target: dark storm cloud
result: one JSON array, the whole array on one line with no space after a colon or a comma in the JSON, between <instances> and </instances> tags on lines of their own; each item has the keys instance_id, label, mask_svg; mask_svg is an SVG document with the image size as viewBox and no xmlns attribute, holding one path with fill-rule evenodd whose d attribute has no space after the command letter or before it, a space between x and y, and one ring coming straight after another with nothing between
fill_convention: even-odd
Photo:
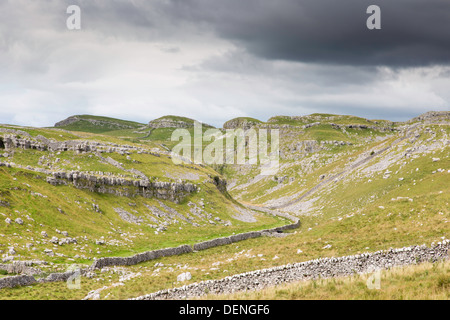
<instances>
[{"instance_id":1,"label":"dark storm cloud","mask_svg":"<svg viewBox=\"0 0 450 320\"><path fill-rule=\"evenodd\" d=\"M70 4L78 4L83 10L83 28L102 34L105 38L112 37L148 41L186 40L197 36L201 39L205 31L214 33L220 38L231 41L241 48L263 59L335 64L376 66L381 65L398 67L421 66L450 63L450 0L227 0L223 1L201 0L154 0L150 1L138 0L129 1L121 0L64 0L48 2L59 12ZM366 12L368 5L378 5L381 9L381 30L367 30L366 21L369 16Z\"/></svg>"},{"instance_id":2,"label":"dark storm cloud","mask_svg":"<svg viewBox=\"0 0 450 320\"><path fill-rule=\"evenodd\" d=\"M267 59L353 65L382 65L403 67L450 63L450 1L446 0L279 0L233 0L221 1L199 0L173 0L158 4L159 8L175 21L186 20L208 24L219 36L234 41L254 54ZM367 30L366 21L369 16L366 12L368 6L374 4L381 7L382 30Z\"/></svg>"}]
</instances>

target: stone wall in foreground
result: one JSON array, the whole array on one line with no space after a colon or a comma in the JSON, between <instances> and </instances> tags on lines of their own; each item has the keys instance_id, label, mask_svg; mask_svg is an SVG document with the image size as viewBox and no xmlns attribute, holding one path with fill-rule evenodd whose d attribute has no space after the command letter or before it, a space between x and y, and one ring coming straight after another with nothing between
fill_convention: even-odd
<instances>
[{"instance_id":1,"label":"stone wall in foreground","mask_svg":"<svg viewBox=\"0 0 450 320\"><path fill-rule=\"evenodd\" d=\"M234 275L218 280L210 280L191 284L186 286L160 291L136 298L138 300L183 299L197 297L209 294L224 294L248 290L260 290L267 287L295 281L323 278L350 276L359 273L368 273L397 266L410 265L428 261L434 262L449 259L450 241L446 240L430 248L424 245L389 250L335 258L323 258L300 263L292 264Z\"/></svg>"}]
</instances>

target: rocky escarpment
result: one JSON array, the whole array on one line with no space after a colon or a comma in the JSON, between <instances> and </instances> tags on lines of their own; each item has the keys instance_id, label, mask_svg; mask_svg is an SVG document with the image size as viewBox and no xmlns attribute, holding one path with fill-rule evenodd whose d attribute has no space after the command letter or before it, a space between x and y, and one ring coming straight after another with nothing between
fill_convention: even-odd
<instances>
[{"instance_id":1,"label":"rocky escarpment","mask_svg":"<svg viewBox=\"0 0 450 320\"><path fill-rule=\"evenodd\" d=\"M58 127L63 127L74 123L80 121L80 118L77 116L72 116L58 122L53 126Z\"/></svg>"},{"instance_id":2,"label":"rocky escarpment","mask_svg":"<svg viewBox=\"0 0 450 320\"><path fill-rule=\"evenodd\" d=\"M228 121L223 124L223 129L236 129L241 128L239 129L247 130L256 125L261 123L261 121L256 119L250 118L236 118Z\"/></svg>"},{"instance_id":3,"label":"rocky escarpment","mask_svg":"<svg viewBox=\"0 0 450 320\"><path fill-rule=\"evenodd\" d=\"M150 121L148 125L148 127L153 129L166 128L193 128L195 120L187 118L174 116L166 116ZM209 125L202 123L202 126L207 127L213 127Z\"/></svg>"},{"instance_id":4,"label":"rocky escarpment","mask_svg":"<svg viewBox=\"0 0 450 320\"><path fill-rule=\"evenodd\" d=\"M113 119L110 121L106 119L97 119L85 117L76 116L72 116L70 117L57 123L53 126L58 127L63 127L79 122L85 122L96 127L103 128L120 130L121 129L135 129L136 127L137 126L129 125L124 123L120 123L113 120Z\"/></svg>"},{"instance_id":5,"label":"rocky escarpment","mask_svg":"<svg viewBox=\"0 0 450 320\"><path fill-rule=\"evenodd\" d=\"M331 126L336 129L367 129L380 131L385 132L397 131L395 130L397 129L389 125L384 126L357 124L344 124L346 125L340 124L330 123Z\"/></svg>"},{"instance_id":6,"label":"rocky escarpment","mask_svg":"<svg viewBox=\"0 0 450 320\"><path fill-rule=\"evenodd\" d=\"M133 197L138 195L148 198L156 198L171 201L177 203L181 202L188 195L197 191L197 186L190 183L151 181L144 179L138 179L134 180L129 178L119 177L111 175L105 175L101 176L90 173L74 171L68 172L53 172L51 176L47 178L47 182L53 185L58 185L73 184L76 188L83 189L87 189L92 192L106 193L121 196Z\"/></svg>"},{"instance_id":7,"label":"rocky escarpment","mask_svg":"<svg viewBox=\"0 0 450 320\"><path fill-rule=\"evenodd\" d=\"M384 132L395 131L394 124L393 122L385 121L370 120L361 118L358 120L368 124L353 123L347 124L337 124L332 121L340 121L342 120L359 122L357 119L346 119L345 116L331 115L326 116L324 115L310 115L308 116L277 116L270 118L266 123L258 125L261 127L265 127L274 129L279 128L279 129L288 128L298 128L305 129L316 126L323 125L330 125L336 129L369 129Z\"/></svg>"},{"instance_id":8,"label":"rocky escarpment","mask_svg":"<svg viewBox=\"0 0 450 320\"><path fill-rule=\"evenodd\" d=\"M154 129L163 128L190 128L194 126L193 122L189 122L178 120L166 119L162 119L160 120L154 120L150 122L149 123L149 127Z\"/></svg>"},{"instance_id":9,"label":"rocky escarpment","mask_svg":"<svg viewBox=\"0 0 450 320\"><path fill-rule=\"evenodd\" d=\"M397 249L333 258L324 258L244 273L231 276L218 280L210 280L192 284L177 288L160 291L136 298L138 300L186 299L203 296L207 294L227 294L239 291L256 290L289 282L322 278L350 276L360 273L370 273L378 270L430 261L434 262L449 259L450 241L446 240L430 248L426 246L414 246Z\"/></svg>"},{"instance_id":10,"label":"rocky escarpment","mask_svg":"<svg viewBox=\"0 0 450 320\"><path fill-rule=\"evenodd\" d=\"M113 153L128 154L129 152L136 151L142 153L146 152L145 149L133 146L125 145L120 145L112 143L102 143L94 141L87 141L73 140L61 141L51 140L39 135L35 137L27 136L23 136L18 130L10 130L6 131L0 129L0 132L9 132L0 136L2 142L3 148L7 150L16 148L27 149L32 149L40 151L62 151L60 152L69 151L74 151L78 153L87 152Z\"/></svg>"},{"instance_id":11,"label":"rocky escarpment","mask_svg":"<svg viewBox=\"0 0 450 320\"><path fill-rule=\"evenodd\" d=\"M46 179L46 182L54 186L70 184L79 189L87 189L88 191L127 197L142 196L148 198L156 198L171 201L175 203L179 203L187 196L197 191L198 187L194 184L185 182L175 182L153 181L135 176L135 179L121 175L119 176L106 172L97 172L63 171L53 172L45 169L19 165L9 162L0 162L0 166L19 168L49 175Z\"/></svg>"},{"instance_id":12,"label":"rocky escarpment","mask_svg":"<svg viewBox=\"0 0 450 320\"><path fill-rule=\"evenodd\" d=\"M212 176L212 183L216 186L218 190L224 194L227 194L227 180L222 178L218 176L214 176L213 178ZM211 179L211 176L210 177Z\"/></svg>"},{"instance_id":13,"label":"rocky escarpment","mask_svg":"<svg viewBox=\"0 0 450 320\"><path fill-rule=\"evenodd\" d=\"M410 120L406 121L406 123L411 123L419 121L423 121L425 124L429 124L436 123L436 124L443 123L448 123L450 120L450 111L431 111L421 115Z\"/></svg>"},{"instance_id":14,"label":"rocky escarpment","mask_svg":"<svg viewBox=\"0 0 450 320\"><path fill-rule=\"evenodd\" d=\"M32 149L42 151L49 151L60 152L73 151L77 153L94 153L102 161L113 165L121 169L129 174L123 175L114 175L108 172L52 171L41 168L34 168L30 166L25 167L11 162L0 162L0 166L23 168L48 175L47 182L55 186L62 185L71 184L80 189L87 189L93 192L106 193L121 196L133 197L138 195L149 198L155 198L171 201L177 203L181 202L186 196L196 191L197 187L193 184L181 182L170 182L152 181L141 172L135 169L125 169L116 161L109 157L104 158L99 154L104 153L116 153L129 155L133 152L140 154L145 153L160 156L140 147L125 145L119 145L112 143L101 143L93 141L79 141L75 140L61 141L50 140L42 136L33 137L28 134L21 134L15 130L11 129L3 129L4 135L0 135L1 146L8 151L18 148L23 149Z\"/></svg>"}]
</instances>

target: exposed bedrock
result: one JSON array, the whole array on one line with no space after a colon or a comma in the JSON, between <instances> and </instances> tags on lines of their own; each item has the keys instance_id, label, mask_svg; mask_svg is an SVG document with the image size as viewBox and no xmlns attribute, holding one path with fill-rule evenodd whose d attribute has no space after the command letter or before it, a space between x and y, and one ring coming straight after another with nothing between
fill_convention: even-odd
<instances>
[{"instance_id":1,"label":"exposed bedrock","mask_svg":"<svg viewBox=\"0 0 450 320\"><path fill-rule=\"evenodd\" d=\"M87 189L92 192L106 193L121 196L133 197L138 195L148 198L155 198L172 201L178 203L187 196L197 191L197 186L193 184L189 183L153 181L142 179L135 180L111 176L98 176L83 172L72 171L70 172L53 172L51 176L47 178L47 182L53 185L65 184L72 183L76 188L83 189Z\"/></svg>"}]
</instances>

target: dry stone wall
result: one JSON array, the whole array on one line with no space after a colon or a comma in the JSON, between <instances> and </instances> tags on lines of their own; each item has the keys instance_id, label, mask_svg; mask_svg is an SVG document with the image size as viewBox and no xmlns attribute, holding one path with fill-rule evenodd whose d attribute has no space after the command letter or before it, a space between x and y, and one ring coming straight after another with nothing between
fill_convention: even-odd
<instances>
[{"instance_id":1,"label":"dry stone wall","mask_svg":"<svg viewBox=\"0 0 450 320\"><path fill-rule=\"evenodd\" d=\"M450 241L446 240L430 248L426 246L415 246L376 252L336 258L323 258L300 263L285 265L268 269L259 270L235 275L218 280L209 280L177 288L160 291L136 298L138 300L184 299L202 296L207 294L224 294L250 290L260 290L267 287L289 282L322 278L349 276L360 273L368 273L397 266L410 265L428 261L434 262L449 259Z\"/></svg>"},{"instance_id":2,"label":"dry stone wall","mask_svg":"<svg viewBox=\"0 0 450 320\"><path fill-rule=\"evenodd\" d=\"M91 265L90 269L97 269L109 266L117 266L134 265L143 262L148 261L162 257L184 254L229 244L249 239L263 236L268 233L274 233L300 227L300 221L296 219L295 223L280 227L258 231L249 232L211 240L198 243L192 246L184 245L174 248L161 249L137 254L131 257L107 257L98 259Z\"/></svg>"},{"instance_id":3,"label":"dry stone wall","mask_svg":"<svg viewBox=\"0 0 450 320\"><path fill-rule=\"evenodd\" d=\"M89 271L86 269L81 269L79 270L69 271L61 273L52 273L45 277L37 279L32 275L28 274L19 275L6 277L4 278L0 278L0 289L7 288L12 288L20 286L26 286L38 283L60 282L69 280L70 277L78 275L84 275Z\"/></svg>"},{"instance_id":4,"label":"dry stone wall","mask_svg":"<svg viewBox=\"0 0 450 320\"><path fill-rule=\"evenodd\" d=\"M187 245L183 245L175 248L169 248L150 251L142 253L129 257L121 257L101 258L97 260L91 265L90 269L99 269L104 267L113 266L120 266L135 265L147 261L155 259L162 257L166 257L170 256L179 255L192 252L191 246Z\"/></svg>"},{"instance_id":5,"label":"dry stone wall","mask_svg":"<svg viewBox=\"0 0 450 320\"><path fill-rule=\"evenodd\" d=\"M259 237L263 236L267 234L276 233L291 229L297 228L300 226L300 222L298 219L295 223L284 226L271 229L267 229L259 231L256 231L238 234L227 237L218 238L211 240L198 243L193 245L193 250L196 251L204 250L215 247L229 244L245 240Z\"/></svg>"},{"instance_id":6,"label":"dry stone wall","mask_svg":"<svg viewBox=\"0 0 450 320\"><path fill-rule=\"evenodd\" d=\"M161 249L146 252L134 255L130 257L107 257L98 259L87 269L80 270L80 274L83 275L92 270L113 266L125 266L134 265L159 258L190 253L197 251L241 241L266 235L268 233L274 233L299 227L300 223L299 219L289 216L290 219L295 219L294 223L285 226L259 231L248 232L198 243L192 246L188 245L183 245L178 247ZM37 282L42 283L46 282L67 281L73 275L75 271L69 271L64 273L53 273L46 277L36 280L31 276L27 275L6 277L0 279L0 288L12 287L32 284ZM7 266L8 270L12 267Z\"/></svg>"}]
</instances>

